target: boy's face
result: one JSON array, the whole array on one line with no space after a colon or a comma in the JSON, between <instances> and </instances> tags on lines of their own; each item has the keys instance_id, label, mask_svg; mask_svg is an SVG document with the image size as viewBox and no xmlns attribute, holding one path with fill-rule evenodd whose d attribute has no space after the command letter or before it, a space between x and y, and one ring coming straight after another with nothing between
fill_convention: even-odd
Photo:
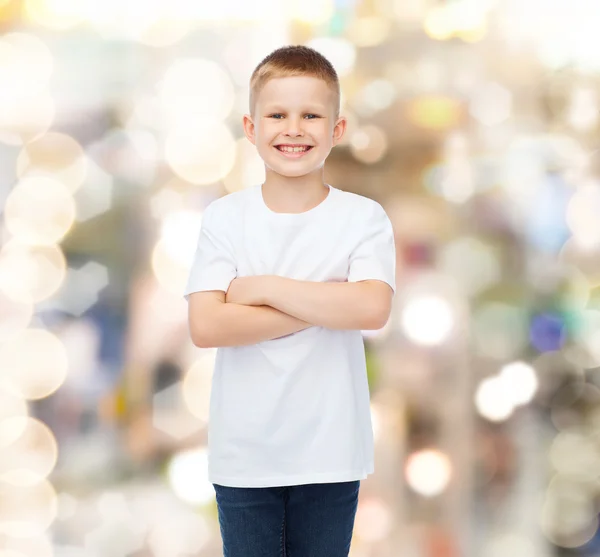
<instances>
[{"instance_id":1,"label":"boy's face","mask_svg":"<svg viewBox=\"0 0 600 557\"><path fill-rule=\"evenodd\" d=\"M244 115L244 129L247 137L257 148L259 154L268 168L283 176L290 177L298 177L306 175L322 167L333 146L340 142L345 130L346 120L342 117L336 118L336 101L335 94L325 82L318 78L306 76L274 78L266 83L256 98L253 115Z\"/></svg>"}]
</instances>

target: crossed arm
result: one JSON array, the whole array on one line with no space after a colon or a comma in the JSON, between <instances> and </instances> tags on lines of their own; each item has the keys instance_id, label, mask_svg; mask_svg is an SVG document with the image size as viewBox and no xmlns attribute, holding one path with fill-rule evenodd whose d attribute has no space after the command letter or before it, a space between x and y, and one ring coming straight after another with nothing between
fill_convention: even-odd
<instances>
[{"instance_id":1,"label":"crossed arm","mask_svg":"<svg viewBox=\"0 0 600 557\"><path fill-rule=\"evenodd\" d=\"M277 338L314 326L320 326L332 329L348 329L357 330L378 329L384 326L390 314L393 291L388 284L377 280L367 280L359 282L322 282L301 281L273 275L236 278L232 281L226 294L218 291L191 294L189 309L190 331L195 345L203 347L240 346ZM207 304L207 294L212 295L211 303ZM211 318L201 318L202 314Z\"/></svg>"}]
</instances>

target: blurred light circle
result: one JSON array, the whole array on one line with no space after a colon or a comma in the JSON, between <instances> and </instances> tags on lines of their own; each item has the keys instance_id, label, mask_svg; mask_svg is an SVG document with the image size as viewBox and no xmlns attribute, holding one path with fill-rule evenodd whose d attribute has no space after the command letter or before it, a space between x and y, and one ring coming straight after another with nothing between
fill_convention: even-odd
<instances>
[{"instance_id":1,"label":"blurred light circle","mask_svg":"<svg viewBox=\"0 0 600 557\"><path fill-rule=\"evenodd\" d=\"M594 249L600 247L600 184L592 183L578 187L568 204L566 212L566 218L567 224L573 235L573 241L579 246L585 250Z\"/></svg>"},{"instance_id":2,"label":"blurred light circle","mask_svg":"<svg viewBox=\"0 0 600 557\"><path fill-rule=\"evenodd\" d=\"M203 356L194 363L187 372L184 378L182 387L184 400L191 413L208 424L209 414L210 398L216 354L216 350L211 352Z\"/></svg>"},{"instance_id":3,"label":"blurred light circle","mask_svg":"<svg viewBox=\"0 0 600 557\"><path fill-rule=\"evenodd\" d=\"M592 481L596 480L600 475L600 449L597 445L596 440L585 434L583 430L576 430L570 431L560 431L553 440L549 453L549 458L556 471L565 476L570 476L577 480Z\"/></svg>"},{"instance_id":4,"label":"blurred light circle","mask_svg":"<svg viewBox=\"0 0 600 557\"><path fill-rule=\"evenodd\" d=\"M149 202L151 214L155 219L162 220L168 219L170 214L185 210L184 209L184 196L173 187L170 187L168 183L165 187L163 187L153 194ZM175 178L172 181L176 183L180 180Z\"/></svg>"},{"instance_id":5,"label":"blurred light circle","mask_svg":"<svg viewBox=\"0 0 600 557\"><path fill-rule=\"evenodd\" d=\"M531 557L536 554L534 547L530 539L516 532L507 532L503 534L491 536L485 543L483 554L486 557L506 557L509 555L512 557Z\"/></svg>"},{"instance_id":6,"label":"blurred light circle","mask_svg":"<svg viewBox=\"0 0 600 557\"><path fill-rule=\"evenodd\" d=\"M39 38L33 35L22 33L9 33L2 36L0 40L0 52L7 53L9 48L10 56L0 56L0 74L11 78L9 83L5 83L0 93L0 101L4 104L10 101L14 102L23 96L34 96L44 92L53 71L54 63L51 51Z\"/></svg>"},{"instance_id":7,"label":"blurred light circle","mask_svg":"<svg viewBox=\"0 0 600 557\"><path fill-rule=\"evenodd\" d=\"M0 552L0 557L11 557L11 552L18 552L18 555L25 557L55 557L53 547L47 534L45 534L31 538L7 538L4 540L5 548L9 552L7 556Z\"/></svg>"},{"instance_id":8,"label":"blurred light circle","mask_svg":"<svg viewBox=\"0 0 600 557\"><path fill-rule=\"evenodd\" d=\"M207 453L205 448L200 448L181 452L174 455L169 464L167 473L170 485L177 497L186 502L195 505L208 503L214 499L214 489L212 485L208 480L208 466Z\"/></svg>"},{"instance_id":9,"label":"blurred light circle","mask_svg":"<svg viewBox=\"0 0 600 557\"><path fill-rule=\"evenodd\" d=\"M600 366L600 310L591 310L578 311L577 318L578 323L573 333L574 340L583 348L587 351L589 360L585 368L591 368Z\"/></svg>"},{"instance_id":10,"label":"blurred light circle","mask_svg":"<svg viewBox=\"0 0 600 557\"><path fill-rule=\"evenodd\" d=\"M233 166L230 172L224 177L223 182L226 190L231 193L237 191L262 183L265 177L265 167L264 162L260 157L255 146L248 141L244 136L236 141L236 158Z\"/></svg>"},{"instance_id":11,"label":"blurred light circle","mask_svg":"<svg viewBox=\"0 0 600 557\"><path fill-rule=\"evenodd\" d=\"M458 101L448 97L430 95L432 96L422 96L410 101L406 104L407 116L409 120L417 126L427 129L438 130L450 129L458 126L462 113L462 107Z\"/></svg>"},{"instance_id":12,"label":"blurred light circle","mask_svg":"<svg viewBox=\"0 0 600 557\"><path fill-rule=\"evenodd\" d=\"M564 381L564 385L559 390L553 389L550 404L550 418L557 431L567 431L571 433L579 431L586 427L596 430L599 425L598 418L600 418L600 389L586 382Z\"/></svg>"},{"instance_id":13,"label":"blurred light circle","mask_svg":"<svg viewBox=\"0 0 600 557\"><path fill-rule=\"evenodd\" d=\"M67 372L67 356L65 348L55 335L43 329L26 329L11 338L9 343L0 344L0 365L6 382L5 386L19 395L29 400L42 399L54 393L64 382Z\"/></svg>"},{"instance_id":14,"label":"blurred light circle","mask_svg":"<svg viewBox=\"0 0 600 557\"><path fill-rule=\"evenodd\" d=\"M46 479L42 479L38 482L26 486L10 484L0 479L0 533L9 537L20 538L36 538L45 532L55 519L57 510L57 497L54 488Z\"/></svg>"},{"instance_id":15,"label":"blurred light circle","mask_svg":"<svg viewBox=\"0 0 600 557\"><path fill-rule=\"evenodd\" d=\"M566 272L568 280L566 290L563 296L566 306L576 310L585 308L590 300L591 294L591 286L589 281L583 273L576 268L571 266L571 268L567 268ZM565 265L560 266L565 267Z\"/></svg>"},{"instance_id":16,"label":"blurred light circle","mask_svg":"<svg viewBox=\"0 0 600 557\"><path fill-rule=\"evenodd\" d=\"M54 121L56 110L54 99L46 92L36 94L29 94L21 96L17 100L9 102L0 102L0 141L10 145L21 145L46 132Z\"/></svg>"},{"instance_id":17,"label":"blurred light circle","mask_svg":"<svg viewBox=\"0 0 600 557\"><path fill-rule=\"evenodd\" d=\"M358 113L362 116L370 116L378 112L386 109L390 107L394 101L396 96L396 90L394 86L390 81L383 79L377 79L372 81L362 88L353 99L353 105Z\"/></svg>"},{"instance_id":18,"label":"blurred light circle","mask_svg":"<svg viewBox=\"0 0 600 557\"><path fill-rule=\"evenodd\" d=\"M27 403L21 395L7 388L0 378L0 429L3 433L0 440L0 449L6 444L11 443L19 437L20 431L25 429L26 423L24 422L14 423L10 430L4 428L3 423L14 418L23 418L28 416L28 408ZM8 431L13 437L6 437Z\"/></svg>"},{"instance_id":19,"label":"blurred light circle","mask_svg":"<svg viewBox=\"0 0 600 557\"><path fill-rule=\"evenodd\" d=\"M518 405L528 404L532 399L536 392L538 387L538 379L534 368L525 362L517 361L503 366L500 373L501 380L504 381L513 398L513 404Z\"/></svg>"},{"instance_id":20,"label":"blurred light circle","mask_svg":"<svg viewBox=\"0 0 600 557\"><path fill-rule=\"evenodd\" d=\"M351 41L342 38L326 37L320 37L315 39L310 40L306 45L323 54L333 65L339 77L350 74L354 69L356 57L356 47Z\"/></svg>"},{"instance_id":21,"label":"blurred light circle","mask_svg":"<svg viewBox=\"0 0 600 557\"><path fill-rule=\"evenodd\" d=\"M62 251L57 245L37 246L26 245L16 241L9 241L0 252L0 290L14 302L25 304L38 303L51 297L65 281L67 263Z\"/></svg>"},{"instance_id":22,"label":"blurred light circle","mask_svg":"<svg viewBox=\"0 0 600 557\"><path fill-rule=\"evenodd\" d=\"M598 518L592 495L594 484L577 481L564 476L557 475L551 481L541 513L540 524L542 531L551 542L560 547L573 548L583 546L593 538L598 528Z\"/></svg>"},{"instance_id":23,"label":"blurred light circle","mask_svg":"<svg viewBox=\"0 0 600 557\"><path fill-rule=\"evenodd\" d=\"M500 279L501 271L499 262L491 247L475 237L463 237L453 241L442 249L440 261L440 269L445 273L451 276L456 280L459 287L464 289L466 295L473 296L483 291L494 284Z\"/></svg>"},{"instance_id":24,"label":"blurred light circle","mask_svg":"<svg viewBox=\"0 0 600 557\"><path fill-rule=\"evenodd\" d=\"M392 24L390 18L379 16L366 16L364 17L357 17L351 20L346 29L346 36L358 47L370 47L378 45L384 42L389 36Z\"/></svg>"},{"instance_id":25,"label":"blurred light circle","mask_svg":"<svg viewBox=\"0 0 600 557\"><path fill-rule=\"evenodd\" d=\"M167 245L162 240L157 242L152 252L151 261L152 269L159 284L167 291L175 295L181 296L186 285L191 264L187 265L180 262L172 256Z\"/></svg>"},{"instance_id":26,"label":"blurred light circle","mask_svg":"<svg viewBox=\"0 0 600 557\"><path fill-rule=\"evenodd\" d=\"M85 18L104 40L125 40L134 41L139 40L140 36L159 21L165 10L164 3L159 0L128 0L124 1L116 0L105 0L101 4L92 0L85 3Z\"/></svg>"},{"instance_id":27,"label":"blurred light circle","mask_svg":"<svg viewBox=\"0 0 600 557\"><path fill-rule=\"evenodd\" d=\"M594 88L587 87L575 86L570 92L570 96L569 105L566 114L566 119L571 126L576 130L585 132L593 129L597 126L599 118L598 111L598 96Z\"/></svg>"},{"instance_id":28,"label":"blurred light circle","mask_svg":"<svg viewBox=\"0 0 600 557\"><path fill-rule=\"evenodd\" d=\"M56 465L58 452L57 443L53 434L47 426L39 420L29 417L14 417L0 421L0 446L2 450L2 458L0 462L0 477L4 482L15 485L27 485L38 482L49 475ZM14 439L14 430L19 431L19 435ZM10 439L8 443L4 442L6 438Z\"/></svg>"},{"instance_id":29,"label":"blurred light circle","mask_svg":"<svg viewBox=\"0 0 600 557\"><path fill-rule=\"evenodd\" d=\"M388 505L382 499L373 497L361 498L357 508L355 523L355 530L360 540L369 543L374 543L386 539L392 528L392 514Z\"/></svg>"},{"instance_id":30,"label":"blurred light circle","mask_svg":"<svg viewBox=\"0 0 600 557\"><path fill-rule=\"evenodd\" d=\"M0 557L28 557L28 555L24 553L10 549L0 549Z\"/></svg>"},{"instance_id":31,"label":"blurred light circle","mask_svg":"<svg viewBox=\"0 0 600 557\"><path fill-rule=\"evenodd\" d=\"M287 16L291 19L310 24L317 25L325 23L333 16L335 9L334 0L304 0L301 2L285 2L283 6Z\"/></svg>"},{"instance_id":32,"label":"blurred light circle","mask_svg":"<svg viewBox=\"0 0 600 557\"><path fill-rule=\"evenodd\" d=\"M531 321L530 326L530 343L540 352L555 351L560 349L563 345L565 340L565 329L563 320L559 315L550 313L543 313L534 316Z\"/></svg>"},{"instance_id":33,"label":"blurred light circle","mask_svg":"<svg viewBox=\"0 0 600 557\"><path fill-rule=\"evenodd\" d=\"M192 27L190 20L182 17L175 17L171 14L167 13L155 22L139 32L137 40L144 45L155 47L161 47L170 46L182 40L188 34ZM164 4L163 9L168 8L169 4Z\"/></svg>"},{"instance_id":34,"label":"blurred light circle","mask_svg":"<svg viewBox=\"0 0 600 557\"><path fill-rule=\"evenodd\" d=\"M161 114L163 111L163 107L158 96L147 95L136 98L132 101L133 105L131 109L131 114L127 121L126 126L131 128L140 127L145 127L156 130L162 130L163 124Z\"/></svg>"},{"instance_id":35,"label":"blurred light circle","mask_svg":"<svg viewBox=\"0 0 600 557\"><path fill-rule=\"evenodd\" d=\"M2 268L2 256L0 251L0 342L4 342L15 334L25 329L31 321L33 314L33 304L31 301L25 302L17 301L3 290L3 281L2 279L3 273L7 270Z\"/></svg>"},{"instance_id":36,"label":"blurred light circle","mask_svg":"<svg viewBox=\"0 0 600 557\"><path fill-rule=\"evenodd\" d=\"M574 238L571 238L565 242L559 253L558 258L560 263L576 267L585 277L588 281L591 287L600 286L600 246L592 249L587 249L577 244Z\"/></svg>"},{"instance_id":37,"label":"blurred light circle","mask_svg":"<svg viewBox=\"0 0 600 557\"><path fill-rule=\"evenodd\" d=\"M30 19L39 24L49 28L61 31L74 27L82 22L84 17L84 7L86 2L82 0L25 0L25 13Z\"/></svg>"},{"instance_id":38,"label":"blurred light circle","mask_svg":"<svg viewBox=\"0 0 600 557\"><path fill-rule=\"evenodd\" d=\"M405 473L407 482L413 491L425 497L433 497L439 495L447 488L451 475L451 464L447 455L437 450L430 449L414 452L408 457L405 468Z\"/></svg>"},{"instance_id":39,"label":"blurred light circle","mask_svg":"<svg viewBox=\"0 0 600 557\"><path fill-rule=\"evenodd\" d=\"M163 106L169 123L169 127L183 125L190 121L198 120L198 127L204 126L204 116L219 121L228 117L233 107L235 99L235 93L233 85L229 77L223 68L213 61L201 59L179 59L168 69L159 87L159 97Z\"/></svg>"},{"instance_id":40,"label":"blurred light circle","mask_svg":"<svg viewBox=\"0 0 600 557\"><path fill-rule=\"evenodd\" d=\"M454 2L452 3L434 6L429 10L423 23L425 32L432 38L438 40L445 40L455 37L459 37L466 41L471 42L479 40L485 36L486 30L485 10L481 8L476 8L477 4L470 2Z\"/></svg>"},{"instance_id":41,"label":"blurred light circle","mask_svg":"<svg viewBox=\"0 0 600 557\"><path fill-rule=\"evenodd\" d=\"M177 128L170 131L167 136L165 146L165 157L172 170L180 177L194 184L205 185L217 182L226 176L232 170L235 160L235 140L226 125L214 121L210 123L206 122L201 128Z\"/></svg>"},{"instance_id":42,"label":"blurred light circle","mask_svg":"<svg viewBox=\"0 0 600 557\"><path fill-rule=\"evenodd\" d=\"M161 241L171 260L176 262L180 265L191 267L200 232L202 220L202 213L197 211L185 210L172 212L165 217L162 223L161 230Z\"/></svg>"},{"instance_id":43,"label":"blurred light circle","mask_svg":"<svg viewBox=\"0 0 600 557\"><path fill-rule=\"evenodd\" d=\"M388 148L388 140L384 131L379 127L372 125L366 125L361 127L353 133L350 142L350 149L353 156L361 162L368 164L372 164L381 160L386 153Z\"/></svg>"},{"instance_id":44,"label":"blurred light circle","mask_svg":"<svg viewBox=\"0 0 600 557\"><path fill-rule=\"evenodd\" d=\"M42 175L47 175L63 183L71 193L76 192L85 180L87 173L87 161L82 147L76 140L67 135L54 132L50 132L26 144L21 151L17 159L17 174L21 179L25 176Z\"/></svg>"},{"instance_id":45,"label":"blurred light circle","mask_svg":"<svg viewBox=\"0 0 600 557\"><path fill-rule=\"evenodd\" d=\"M450 334L452 329L454 320L450 306L444 299L434 296L424 296L413 297L408 301L402 312L402 327L407 337L415 343L428 346L440 344L445 341Z\"/></svg>"},{"instance_id":46,"label":"blurred light circle","mask_svg":"<svg viewBox=\"0 0 600 557\"><path fill-rule=\"evenodd\" d=\"M487 83L477 88L472 95L469 108L471 115L484 125L491 126L500 124L510 117L512 109L512 95L510 91L496 83Z\"/></svg>"},{"instance_id":47,"label":"blurred light circle","mask_svg":"<svg viewBox=\"0 0 600 557\"><path fill-rule=\"evenodd\" d=\"M58 243L72 226L75 218L75 202L70 192L62 183L50 178L41 176L23 178L11 191L6 200L5 211L6 227L16 239L24 243L34 245L49 245Z\"/></svg>"},{"instance_id":48,"label":"blurred light circle","mask_svg":"<svg viewBox=\"0 0 600 557\"><path fill-rule=\"evenodd\" d=\"M495 376L484 379L480 383L475 394L475 404L478 411L482 416L490 421L499 422L503 421L510 417L514 409L514 404L513 393L511 393L506 383L499 376Z\"/></svg>"}]
</instances>

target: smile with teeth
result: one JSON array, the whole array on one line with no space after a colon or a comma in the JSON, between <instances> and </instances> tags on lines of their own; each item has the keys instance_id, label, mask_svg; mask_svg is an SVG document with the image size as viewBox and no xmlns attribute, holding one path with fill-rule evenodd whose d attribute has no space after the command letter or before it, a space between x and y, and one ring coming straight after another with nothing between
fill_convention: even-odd
<instances>
[{"instance_id":1,"label":"smile with teeth","mask_svg":"<svg viewBox=\"0 0 600 557\"><path fill-rule=\"evenodd\" d=\"M298 153L305 152L311 149L312 147L313 146L305 145L293 146L281 145L277 145L276 148L281 151L283 152L290 153Z\"/></svg>"}]
</instances>

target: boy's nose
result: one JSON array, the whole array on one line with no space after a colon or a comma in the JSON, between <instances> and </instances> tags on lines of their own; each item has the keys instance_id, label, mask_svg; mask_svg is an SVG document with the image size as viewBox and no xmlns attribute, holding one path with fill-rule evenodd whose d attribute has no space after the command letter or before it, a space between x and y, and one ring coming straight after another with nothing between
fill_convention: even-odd
<instances>
[{"instance_id":1,"label":"boy's nose","mask_svg":"<svg viewBox=\"0 0 600 557\"><path fill-rule=\"evenodd\" d=\"M298 120L290 118L288 121L288 125L286 131L286 135L292 136L294 137L303 135L303 132L301 124Z\"/></svg>"}]
</instances>

